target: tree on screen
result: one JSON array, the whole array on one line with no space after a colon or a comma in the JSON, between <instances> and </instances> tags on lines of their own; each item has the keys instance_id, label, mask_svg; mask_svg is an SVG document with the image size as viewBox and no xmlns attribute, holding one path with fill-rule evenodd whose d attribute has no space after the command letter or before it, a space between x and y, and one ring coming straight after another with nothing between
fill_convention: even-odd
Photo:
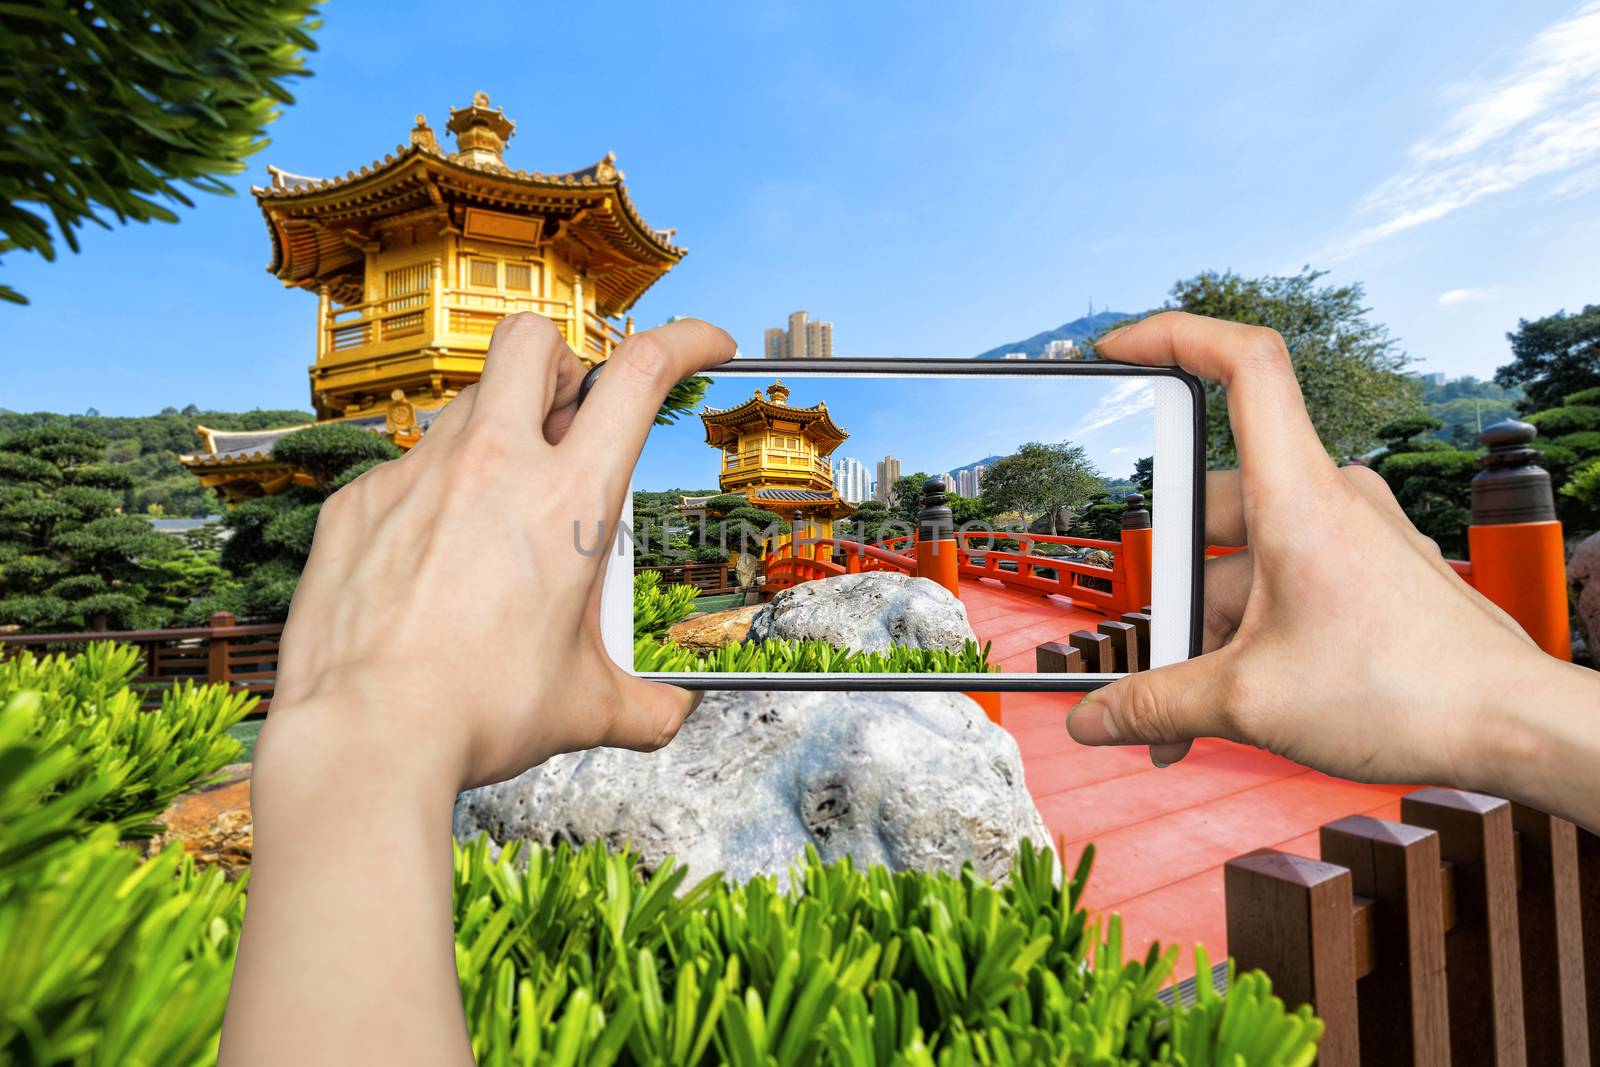
<instances>
[{"instance_id":1,"label":"tree on screen","mask_svg":"<svg viewBox=\"0 0 1600 1067\"><path fill-rule=\"evenodd\" d=\"M1558 407L1572 393L1600 386L1600 304L1585 306L1581 312L1573 314L1562 312L1535 320L1520 319L1516 332L1507 333L1514 360L1496 371L1495 382L1503 386L1523 385L1526 393L1520 407L1526 412Z\"/></svg>"},{"instance_id":2,"label":"tree on screen","mask_svg":"<svg viewBox=\"0 0 1600 1067\"><path fill-rule=\"evenodd\" d=\"M996 461L984 474L982 498L995 512L1015 510L1021 512L1025 520L1031 515L1048 515L1051 535L1058 533L1058 516L1062 510L1078 509L1104 490L1104 481L1081 447L1065 442L1051 444L1030 441L1012 455Z\"/></svg>"}]
</instances>

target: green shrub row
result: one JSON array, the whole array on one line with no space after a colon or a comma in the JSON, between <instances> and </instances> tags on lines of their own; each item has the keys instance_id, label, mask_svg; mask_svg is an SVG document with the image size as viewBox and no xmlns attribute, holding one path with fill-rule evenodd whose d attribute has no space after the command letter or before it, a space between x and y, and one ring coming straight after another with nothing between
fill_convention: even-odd
<instances>
[{"instance_id":1,"label":"green shrub row","mask_svg":"<svg viewBox=\"0 0 1600 1067\"><path fill-rule=\"evenodd\" d=\"M1119 919L1098 928L1079 905L1093 852L1087 849L1072 877L1059 880L1053 855L1024 842L1008 885L996 886L974 877L859 869L847 860L825 865L813 850L794 869L789 893L768 877L733 886L714 876L683 892L686 871L670 861L652 871L601 846L493 850L482 838L457 850L455 873L457 960L475 1053L482 1067L631 1064L838 1065L1076 1064L1309 1065L1323 1025L1305 1008L1288 1013L1261 974L1233 975L1226 999L1203 987L1193 1007L1170 1006L1156 995L1171 974L1175 953L1152 950L1140 961L1123 961Z\"/></svg>"},{"instance_id":2,"label":"green shrub row","mask_svg":"<svg viewBox=\"0 0 1600 1067\"><path fill-rule=\"evenodd\" d=\"M820 640L788 641L770 638L760 642L733 642L704 655L673 643L646 636L635 640L634 667L640 672L797 673L989 673L1000 669L989 661L990 646L967 641L960 652L897 646L882 652L867 652L841 649Z\"/></svg>"},{"instance_id":3,"label":"green shrub row","mask_svg":"<svg viewBox=\"0 0 1600 1067\"><path fill-rule=\"evenodd\" d=\"M1038 1063L1067 1064L1308 1065L1322 1026L1306 1008L1287 1013L1261 974L1233 975L1226 999L1204 988L1194 1007L1171 1007L1155 995L1170 976L1175 954L1152 950L1140 961L1124 962L1118 919L1097 928L1080 904L1093 850L1062 880L1053 856L1025 843L1007 886L975 879L823 864L814 851L796 866L788 893L768 877L733 886L715 875L685 891L686 871L670 860L653 871L603 846L494 850L482 839L455 847L454 867L456 959L475 1054L486 1067L539 1064L934 1065ZM220 687L178 689L156 711L138 712L130 650L104 644L72 659L19 657L0 674L0 1064L195 1067L213 1063L243 915L244 880L229 884L220 870L199 871L176 843L148 860L122 841L149 830L171 794L206 781L238 751L223 733L246 709Z\"/></svg>"}]
</instances>

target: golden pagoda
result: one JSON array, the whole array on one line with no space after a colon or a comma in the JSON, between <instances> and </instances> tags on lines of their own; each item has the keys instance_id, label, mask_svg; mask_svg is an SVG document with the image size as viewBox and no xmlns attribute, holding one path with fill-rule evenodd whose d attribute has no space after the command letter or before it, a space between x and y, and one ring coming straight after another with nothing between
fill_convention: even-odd
<instances>
[{"instance_id":1,"label":"golden pagoda","mask_svg":"<svg viewBox=\"0 0 1600 1067\"><path fill-rule=\"evenodd\" d=\"M801 537L831 537L833 520L855 514L855 507L842 499L835 488L829 456L850 436L832 420L824 401L805 408L788 406L789 389L780 380L735 407L724 409L704 408L701 413L707 444L721 452L718 484L723 494L743 494L752 506L771 511L794 523L795 534ZM708 498L683 497L680 507L687 512L702 509Z\"/></svg>"},{"instance_id":2,"label":"golden pagoda","mask_svg":"<svg viewBox=\"0 0 1600 1067\"><path fill-rule=\"evenodd\" d=\"M443 149L421 114L408 141L383 159L339 178L314 179L270 167L271 185L252 189L272 236L270 271L287 286L317 294L316 356L309 370L311 398L319 422L345 421L385 434L405 448L416 442L445 403L478 378L494 325L507 314L533 310L558 323L572 349L587 363L601 362L632 329L631 319L617 322L652 284L680 261L685 251L671 242L675 231L650 228L632 205L613 154L580 171L552 175L513 169L502 158L516 125L480 91L468 107L452 108L445 129L455 137L456 152ZM237 434L200 427L204 451L179 459L207 485L219 489L229 501L281 490L296 480L296 471L271 459L273 441L295 428Z\"/></svg>"}]
</instances>

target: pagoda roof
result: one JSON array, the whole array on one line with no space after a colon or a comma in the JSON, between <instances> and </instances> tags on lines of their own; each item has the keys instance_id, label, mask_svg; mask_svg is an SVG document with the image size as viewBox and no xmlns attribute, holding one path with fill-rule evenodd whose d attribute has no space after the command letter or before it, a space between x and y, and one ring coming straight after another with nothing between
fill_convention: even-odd
<instances>
[{"instance_id":1,"label":"pagoda roof","mask_svg":"<svg viewBox=\"0 0 1600 1067\"><path fill-rule=\"evenodd\" d=\"M284 427L253 431L227 431L198 426L203 445L202 452L178 456L180 464L193 469L239 466L273 462L273 450L278 440L291 433L316 425L327 424L305 423ZM356 426L380 434L386 430L387 413L379 413L340 421L336 424ZM433 409L416 409L416 426L423 433L444 407Z\"/></svg>"},{"instance_id":2,"label":"pagoda roof","mask_svg":"<svg viewBox=\"0 0 1600 1067\"><path fill-rule=\"evenodd\" d=\"M705 408L699 413L706 427L707 444L720 448L732 437L736 436L738 428L758 419L768 424L776 420L799 423L803 431L821 443L830 443L835 447L849 438L848 432L834 423L824 401L810 407L792 407L782 403L775 403L758 392L754 396L738 405L725 409Z\"/></svg>"},{"instance_id":3,"label":"pagoda roof","mask_svg":"<svg viewBox=\"0 0 1600 1067\"><path fill-rule=\"evenodd\" d=\"M613 154L581 170L550 174L510 168L485 151L446 152L420 117L411 142L373 163L339 177L313 178L269 166L270 185L251 189L268 222L274 248L269 269L286 284L310 288L324 281L335 285L335 297L342 297L336 276L359 272L365 252L376 250L378 225L441 218L445 228L461 232L469 208L541 221L530 243L556 245L565 259L588 272L604 315L621 314L687 253L672 242L675 230L658 230L647 224L632 202Z\"/></svg>"}]
</instances>

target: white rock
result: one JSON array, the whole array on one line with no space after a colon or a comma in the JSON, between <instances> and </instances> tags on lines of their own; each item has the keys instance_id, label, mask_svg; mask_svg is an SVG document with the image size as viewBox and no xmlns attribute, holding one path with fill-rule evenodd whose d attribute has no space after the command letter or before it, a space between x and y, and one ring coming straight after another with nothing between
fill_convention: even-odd
<instances>
[{"instance_id":1,"label":"white rock","mask_svg":"<svg viewBox=\"0 0 1600 1067\"><path fill-rule=\"evenodd\" d=\"M692 881L720 870L736 881L770 873L787 885L789 867L811 843L827 861L850 855L856 862L905 869L958 871L967 861L984 877L1003 878L1022 837L1047 845L1050 836L1025 787L1020 756L1011 735L989 721L975 703L960 694L711 692L670 745L654 754L605 749L557 757L515 779L462 794L456 805L453 832L464 840L484 831L499 844L520 838L541 842L605 840L614 849L630 842L650 867L673 855L688 866Z\"/></svg>"},{"instance_id":2,"label":"white rock","mask_svg":"<svg viewBox=\"0 0 1600 1067\"><path fill-rule=\"evenodd\" d=\"M880 571L808 581L777 594L752 621L746 640L759 641L770 637L791 640L818 639L840 648L880 652L896 646L960 651L967 640L977 641L961 601L935 581L894 572Z\"/></svg>"}]
</instances>

